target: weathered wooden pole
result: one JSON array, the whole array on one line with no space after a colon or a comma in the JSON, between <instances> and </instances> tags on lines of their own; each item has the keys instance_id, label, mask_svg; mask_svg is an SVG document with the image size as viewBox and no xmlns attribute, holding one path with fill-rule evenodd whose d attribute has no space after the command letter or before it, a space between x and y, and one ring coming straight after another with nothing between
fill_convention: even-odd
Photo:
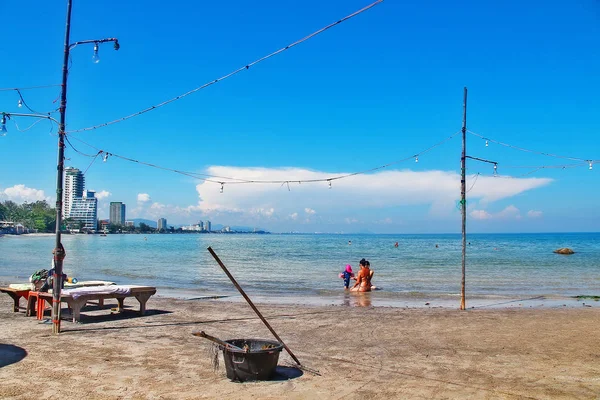
<instances>
[{"instance_id":1,"label":"weathered wooden pole","mask_svg":"<svg viewBox=\"0 0 600 400\"><path fill-rule=\"evenodd\" d=\"M61 292L63 280L63 261L65 257L65 253L64 248L61 242L61 234L63 199L63 176L64 168L65 126L67 95L68 66L70 47L70 27L72 4L72 0L67 0L67 8L63 62L61 92L59 112L60 116L58 134L57 178L56 195L56 225L55 230L56 236L54 254L54 266L52 311L53 333L56 334L60 333L60 306Z\"/></svg>"},{"instance_id":2,"label":"weathered wooden pole","mask_svg":"<svg viewBox=\"0 0 600 400\"><path fill-rule=\"evenodd\" d=\"M243 290L214 251L209 245L208 250L229 278L240 293L245 299L251 307L261 320L275 337L283 346L289 354L299 366L303 366L297 358L270 325Z\"/></svg>"},{"instance_id":3,"label":"weathered wooden pole","mask_svg":"<svg viewBox=\"0 0 600 400\"><path fill-rule=\"evenodd\" d=\"M461 206L462 228L462 268L461 291L461 297L460 310L466 310L465 287L466 265L466 126L467 104L467 87L464 87L463 113L462 130L462 145L461 168Z\"/></svg>"}]
</instances>

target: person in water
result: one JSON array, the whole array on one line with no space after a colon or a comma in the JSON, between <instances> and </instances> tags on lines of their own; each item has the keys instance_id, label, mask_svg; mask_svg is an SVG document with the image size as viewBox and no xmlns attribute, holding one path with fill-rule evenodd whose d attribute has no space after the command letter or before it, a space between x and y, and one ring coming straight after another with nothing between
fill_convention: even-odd
<instances>
[{"instance_id":1,"label":"person in water","mask_svg":"<svg viewBox=\"0 0 600 400\"><path fill-rule=\"evenodd\" d=\"M340 274L340 276L344 281L344 285L345 289L349 289L350 279L355 277L350 264L346 265L345 271Z\"/></svg>"},{"instance_id":2,"label":"person in water","mask_svg":"<svg viewBox=\"0 0 600 400\"><path fill-rule=\"evenodd\" d=\"M356 281L354 285L350 290L356 292L371 292L371 281L373 274L367 264L368 262L364 258L359 261L360 270L356 278Z\"/></svg>"}]
</instances>

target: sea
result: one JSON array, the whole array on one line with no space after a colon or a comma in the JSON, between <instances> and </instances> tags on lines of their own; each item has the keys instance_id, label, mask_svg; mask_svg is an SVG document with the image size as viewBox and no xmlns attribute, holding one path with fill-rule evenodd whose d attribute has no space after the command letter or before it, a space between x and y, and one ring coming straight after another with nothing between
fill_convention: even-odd
<instances>
[{"instance_id":1,"label":"sea","mask_svg":"<svg viewBox=\"0 0 600 400\"><path fill-rule=\"evenodd\" d=\"M194 300L245 301L207 249L211 247L250 298L257 302L317 305L408 307L459 307L462 275L461 257L462 245L460 234L224 234L124 234L100 235L66 234L61 237L67 254L64 264L65 273L80 280L105 280L119 283L156 286L158 295ZM500 307L527 307L600 306L594 296L600 296L600 233L544 233L540 234L471 234L467 236L465 287L467 308ZM55 239L53 235L6 235L0 238L0 281L7 283L25 282L35 270L50 268ZM373 282L379 289L367 294L358 294L345 292L339 275L349 263L357 273L360 258L366 258L375 272ZM570 247L576 252L572 255L558 255L552 251L563 247Z\"/></svg>"}]
</instances>

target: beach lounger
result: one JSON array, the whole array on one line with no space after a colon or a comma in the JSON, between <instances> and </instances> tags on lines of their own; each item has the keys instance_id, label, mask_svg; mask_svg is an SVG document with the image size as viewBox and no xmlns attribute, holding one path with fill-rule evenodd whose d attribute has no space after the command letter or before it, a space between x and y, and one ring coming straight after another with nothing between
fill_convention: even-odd
<instances>
[{"instance_id":1,"label":"beach lounger","mask_svg":"<svg viewBox=\"0 0 600 400\"><path fill-rule=\"evenodd\" d=\"M28 301L29 293L33 289L33 285L30 283L17 283L15 284L11 284L7 287L0 287L0 293L6 293L12 298L14 302L13 311L17 313L20 309L20 298L22 297ZM81 287L96 286L115 285L115 282L105 281L97 281L80 281L76 284L65 282L65 289ZM99 304L102 305L101 301Z\"/></svg>"},{"instance_id":2,"label":"beach lounger","mask_svg":"<svg viewBox=\"0 0 600 400\"><path fill-rule=\"evenodd\" d=\"M0 293L6 293L12 298L14 303L13 308L14 313L20 310L19 304L21 296L27 300L31 289L28 284L26 288L0 287Z\"/></svg>"},{"instance_id":3,"label":"beach lounger","mask_svg":"<svg viewBox=\"0 0 600 400\"><path fill-rule=\"evenodd\" d=\"M61 302L66 302L69 307L72 311L73 322L79 322L81 308L88 302L92 300L102 300L112 298L118 299L118 312L123 312L124 299L128 297L135 297L138 301L140 305L140 314L143 315L146 310L146 304L149 298L157 292L155 287L128 285L112 285L110 286L103 286L85 287L73 289L66 289L61 292ZM37 293L38 298L51 302L52 298L52 293ZM30 295L28 302L28 308L33 309L32 301L35 298Z\"/></svg>"}]
</instances>

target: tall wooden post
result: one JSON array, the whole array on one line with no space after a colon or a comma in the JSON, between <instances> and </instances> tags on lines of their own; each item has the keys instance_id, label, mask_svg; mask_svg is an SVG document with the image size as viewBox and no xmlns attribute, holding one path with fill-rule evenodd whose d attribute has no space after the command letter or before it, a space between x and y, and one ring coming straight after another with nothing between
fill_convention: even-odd
<instances>
[{"instance_id":1,"label":"tall wooden post","mask_svg":"<svg viewBox=\"0 0 600 400\"><path fill-rule=\"evenodd\" d=\"M56 240L54 252L53 300L52 311L53 333L56 334L60 333L60 303L63 273L63 261L65 257L65 252L61 242L62 209L63 203L63 185L65 132L66 103L69 51L70 53L70 25L72 5L72 0L67 0L67 11L65 33L64 55L63 60L61 97L59 110L60 114L60 120L58 132L58 147L56 201Z\"/></svg>"},{"instance_id":2,"label":"tall wooden post","mask_svg":"<svg viewBox=\"0 0 600 400\"><path fill-rule=\"evenodd\" d=\"M466 125L467 103L467 88L464 86L463 114L462 131L462 145L461 168L461 206L462 228L462 268L461 291L461 297L460 310L466 310L465 289L466 263Z\"/></svg>"}]
</instances>

